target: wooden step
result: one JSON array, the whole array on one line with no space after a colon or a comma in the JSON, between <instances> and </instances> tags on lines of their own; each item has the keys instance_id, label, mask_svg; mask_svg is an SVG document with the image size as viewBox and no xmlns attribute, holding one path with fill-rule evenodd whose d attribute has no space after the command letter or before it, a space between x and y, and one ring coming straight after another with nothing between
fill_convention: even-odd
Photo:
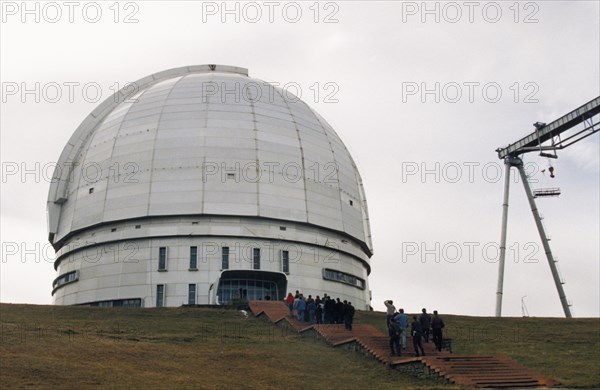
<instances>
[{"instance_id":1,"label":"wooden step","mask_svg":"<svg viewBox=\"0 0 600 390\"><path fill-rule=\"evenodd\" d=\"M402 351L402 356L390 356L389 337L370 324L353 324L352 332L348 330L341 324L312 324L299 321L294 317L290 317L289 309L285 303L276 301L249 301L249 308L256 317L265 316L273 323L283 322L299 333L313 330L328 344L335 347L352 343L381 362L396 367L411 363L420 362L438 375L460 386L504 388L517 387L553 387L555 383L504 355L455 355L445 350L437 351L433 343L423 343L425 356L415 358L412 348L412 338L407 336L407 349Z\"/></svg>"}]
</instances>

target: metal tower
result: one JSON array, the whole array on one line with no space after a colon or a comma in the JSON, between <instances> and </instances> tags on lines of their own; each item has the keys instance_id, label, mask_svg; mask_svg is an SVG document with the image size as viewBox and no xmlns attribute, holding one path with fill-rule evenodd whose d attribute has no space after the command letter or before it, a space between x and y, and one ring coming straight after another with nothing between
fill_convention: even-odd
<instances>
[{"instance_id":1,"label":"metal tower","mask_svg":"<svg viewBox=\"0 0 600 390\"><path fill-rule=\"evenodd\" d=\"M504 160L505 166L505 174L503 204L502 223L500 243L500 255L496 302L496 316L501 317L505 260L510 176L510 168L514 166L518 169L547 258L560 299L566 317L572 317L569 305L557 267L549 245L549 239L546 234L543 224L534 199L535 195L531 190L520 155L530 152L539 152L542 157L557 158L556 150L563 149L599 131L600 123L595 116L600 113L600 97L597 97L584 105L548 124L538 122L534 124L536 130L527 136L503 148L496 149L499 158ZM584 124L583 129L576 129L564 138L560 135L582 123Z\"/></svg>"}]
</instances>

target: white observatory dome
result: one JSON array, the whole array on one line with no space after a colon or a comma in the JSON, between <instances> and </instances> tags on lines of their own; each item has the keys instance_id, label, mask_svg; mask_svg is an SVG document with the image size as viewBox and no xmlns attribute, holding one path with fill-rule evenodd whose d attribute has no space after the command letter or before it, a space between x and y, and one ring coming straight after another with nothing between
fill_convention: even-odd
<instances>
[{"instance_id":1,"label":"white observatory dome","mask_svg":"<svg viewBox=\"0 0 600 390\"><path fill-rule=\"evenodd\" d=\"M222 284L223 280L246 280L245 289L280 296L290 287L319 294L324 292L345 297L364 306L369 304L367 278L372 247L366 201L360 176L352 158L333 128L304 102L289 93L258 79L250 78L244 68L215 65L203 65L167 70L134 82L96 108L77 129L62 152L49 193L48 206L49 239L57 251L55 267L59 273L52 288L55 302L61 304L98 304L106 306L171 306L189 303L223 303L226 289L228 299L244 298L243 287L237 297ZM286 266L281 264L281 256L291 256L283 247L293 245L298 255ZM248 280L275 280L277 291L255 283L249 287ZM260 249L256 265L256 250L243 262L247 246ZM223 248L227 248L227 262L233 248L232 262L225 264ZM247 274L223 275L238 270ZM275 244L280 246L272 250L264 249Z\"/></svg>"}]
</instances>

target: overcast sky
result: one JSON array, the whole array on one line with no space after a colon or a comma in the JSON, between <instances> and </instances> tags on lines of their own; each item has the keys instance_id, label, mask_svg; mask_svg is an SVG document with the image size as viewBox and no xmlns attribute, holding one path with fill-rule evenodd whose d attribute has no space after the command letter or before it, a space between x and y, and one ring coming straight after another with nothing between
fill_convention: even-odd
<instances>
[{"instance_id":1,"label":"overcast sky","mask_svg":"<svg viewBox=\"0 0 600 390\"><path fill-rule=\"evenodd\" d=\"M426 307L445 313L494 316L501 214L503 165L494 151L532 132L534 121L549 122L600 95L600 14L599 1L465 2L414 2L368 1L227 3L183 1L85 2L29 2L27 11L20 2L3 1L1 31L1 150L2 154L1 229L2 253L0 302L51 304L51 284L56 275L52 265L53 252L47 241L46 202L52 169L65 144L82 120L117 88L155 72L193 64L225 64L248 68L251 77L273 82L300 96L334 127L354 157L363 178L369 209L374 247L369 280L375 309L383 310L383 299L393 299L410 312ZM561 197L538 200L575 317L600 316L599 220L599 138L597 134L557 154L554 180L547 175L548 160L533 153L524 156L534 187L561 187ZM531 316L563 316L563 312L521 183L512 179L503 315L521 316L523 299Z\"/></svg>"}]
</instances>

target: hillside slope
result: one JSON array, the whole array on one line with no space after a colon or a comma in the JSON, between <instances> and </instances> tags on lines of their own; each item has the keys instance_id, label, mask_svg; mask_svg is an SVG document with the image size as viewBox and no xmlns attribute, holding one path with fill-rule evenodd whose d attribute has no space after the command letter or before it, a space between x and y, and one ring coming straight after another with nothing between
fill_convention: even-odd
<instances>
[{"instance_id":1,"label":"hillside slope","mask_svg":"<svg viewBox=\"0 0 600 390\"><path fill-rule=\"evenodd\" d=\"M36 387L51 388L233 388L414 388L451 387L439 381L409 377L354 352L329 347L319 341L302 337L259 320L245 317L236 310L221 308L104 309L100 308L0 304L0 388ZM598 319L508 319L445 316L448 335L454 338L453 346L456 353L499 353L506 354L568 386L600 387L600 323ZM359 312L355 320L384 328L384 314Z\"/></svg>"}]
</instances>

